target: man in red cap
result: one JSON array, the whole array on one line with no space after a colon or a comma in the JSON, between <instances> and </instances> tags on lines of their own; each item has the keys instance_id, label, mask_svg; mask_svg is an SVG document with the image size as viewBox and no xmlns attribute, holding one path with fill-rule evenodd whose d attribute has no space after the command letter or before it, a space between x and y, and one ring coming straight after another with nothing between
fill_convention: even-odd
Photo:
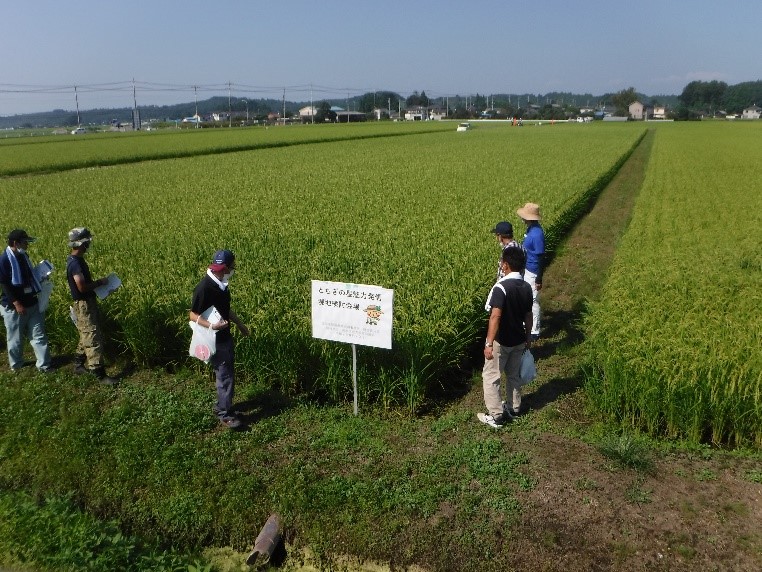
<instances>
[{"instance_id":1,"label":"man in red cap","mask_svg":"<svg viewBox=\"0 0 762 572\"><path fill-rule=\"evenodd\" d=\"M52 372L50 355L44 321L44 314L39 310L38 295L41 291L41 286L35 274L26 251L28 245L36 240L21 229L15 229L9 233L5 252L0 255L0 279L2 312L6 330L8 355L10 368L15 372L24 366L23 351L23 336L28 338L36 356L36 368L43 373Z\"/></svg>"},{"instance_id":2,"label":"man in red cap","mask_svg":"<svg viewBox=\"0 0 762 572\"><path fill-rule=\"evenodd\" d=\"M216 330L216 351L210 360L215 373L217 396L217 402L214 410L221 423L227 427L233 429L240 427L241 423L233 410L234 388L234 342L230 329L230 321L235 324L242 335L249 336L249 330L231 308L231 295L227 285L235 270L235 255L229 250L220 250L215 253L204 277L194 289L189 319L203 327ZM201 316L212 307L215 308L222 318L214 323Z\"/></svg>"}]
</instances>

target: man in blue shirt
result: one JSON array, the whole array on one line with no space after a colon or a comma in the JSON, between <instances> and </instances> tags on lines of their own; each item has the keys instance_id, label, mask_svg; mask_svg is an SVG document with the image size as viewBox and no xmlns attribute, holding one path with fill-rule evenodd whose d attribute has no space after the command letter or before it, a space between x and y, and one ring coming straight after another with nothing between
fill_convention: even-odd
<instances>
[{"instance_id":1,"label":"man in blue shirt","mask_svg":"<svg viewBox=\"0 0 762 572\"><path fill-rule=\"evenodd\" d=\"M516 212L526 225L527 229L522 242L522 246L526 253L526 268L524 274L524 280L532 287L533 299L532 311L533 319L531 334L533 340L537 340L540 334L541 312L539 301L539 293L542 288L542 280L544 267L545 241L545 235L540 223L541 218L539 205L532 203L527 203Z\"/></svg>"}]
</instances>

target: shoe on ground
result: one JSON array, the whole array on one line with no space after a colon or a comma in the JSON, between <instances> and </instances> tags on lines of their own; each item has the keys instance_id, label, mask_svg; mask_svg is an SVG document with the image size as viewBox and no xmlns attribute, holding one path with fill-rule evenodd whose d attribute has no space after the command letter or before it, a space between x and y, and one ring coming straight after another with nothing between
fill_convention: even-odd
<instances>
[{"instance_id":1,"label":"shoe on ground","mask_svg":"<svg viewBox=\"0 0 762 572\"><path fill-rule=\"evenodd\" d=\"M520 417L521 415L520 411L515 410L511 408L503 401L503 413L504 417L511 420Z\"/></svg>"},{"instance_id":2,"label":"shoe on ground","mask_svg":"<svg viewBox=\"0 0 762 572\"><path fill-rule=\"evenodd\" d=\"M98 379L100 384L110 386L116 386L119 382L118 378L113 378L106 374L105 369L106 368L100 367L89 371Z\"/></svg>"},{"instance_id":3,"label":"shoe on ground","mask_svg":"<svg viewBox=\"0 0 762 572\"><path fill-rule=\"evenodd\" d=\"M530 335L530 338L533 343L534 342L538 341L540 337L540 334L538 333L536 334L534 333Z\"/></svg>"},{"instance_id":4,"label":"shoe on ground","mask_svg":"<svg viewBox=\"0 0 762 572\"><path fill-rule=\"evenodd\" d=\"M44 367L38 368L38 372L44 374L49 374L54 372L54 368L49 366L48 367Z\"/></svg>"},{"instance_id":5,"label":"shoe on ground","mask_svg":"<svg viewBox=\"0 0 762 572\"><path fill-rule=\"evenodd\" d=\"M477 417L481 422L494 428L500 428L504 426L507 420L504 415L493 416L489 414L479 412L477 415Z\"/></svg>"},{"instance_id":6,"label":"shoe on ground","mask_svg":"<svg viewBox=\"0 0 762 572\"><path fill-rule=\"evenodd\" d=\"M237 417L231 416L219 417L221 423L228 428L232 429L236 429L241 427L242 423Z\"/></svg>"}]
</instances>

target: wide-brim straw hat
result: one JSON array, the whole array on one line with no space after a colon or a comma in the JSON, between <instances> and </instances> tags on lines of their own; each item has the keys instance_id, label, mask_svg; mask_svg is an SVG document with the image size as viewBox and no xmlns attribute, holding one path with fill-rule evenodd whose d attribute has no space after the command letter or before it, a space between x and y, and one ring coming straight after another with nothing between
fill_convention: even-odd
<instances>
[{"instance_id":1,"label":"wide-brim straw hat","mask_svg":"<svg viewBox=\"0 0 762 572\"><path fill-rule=\"evenodd\" d=\"M540 221L541 219L540 208L538 204L532 203L527 203L516 211L519 217L520 217L524 220L535 221Z\"/></svg>"}]
</instances>

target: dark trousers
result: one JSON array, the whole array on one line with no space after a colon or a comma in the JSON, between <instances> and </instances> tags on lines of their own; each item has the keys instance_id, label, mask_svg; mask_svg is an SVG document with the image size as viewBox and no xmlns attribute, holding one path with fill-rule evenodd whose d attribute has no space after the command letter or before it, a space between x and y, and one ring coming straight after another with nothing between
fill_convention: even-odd
<instances>
[{"instance_id":1,"label":"dark trousers","mask_svg":"<svg viewBox=\"0 0 762 572\"><path fill-rule=\"evenodd\" d=\"M228 340L221 342L217 339L216 346L216 352L212 357L211 362L215 374L217 395L217 403L216 408L220 418L227 417L232 415L232 407L234 396L234 341L232 338Z\"/></svg>"}]
</instances>

